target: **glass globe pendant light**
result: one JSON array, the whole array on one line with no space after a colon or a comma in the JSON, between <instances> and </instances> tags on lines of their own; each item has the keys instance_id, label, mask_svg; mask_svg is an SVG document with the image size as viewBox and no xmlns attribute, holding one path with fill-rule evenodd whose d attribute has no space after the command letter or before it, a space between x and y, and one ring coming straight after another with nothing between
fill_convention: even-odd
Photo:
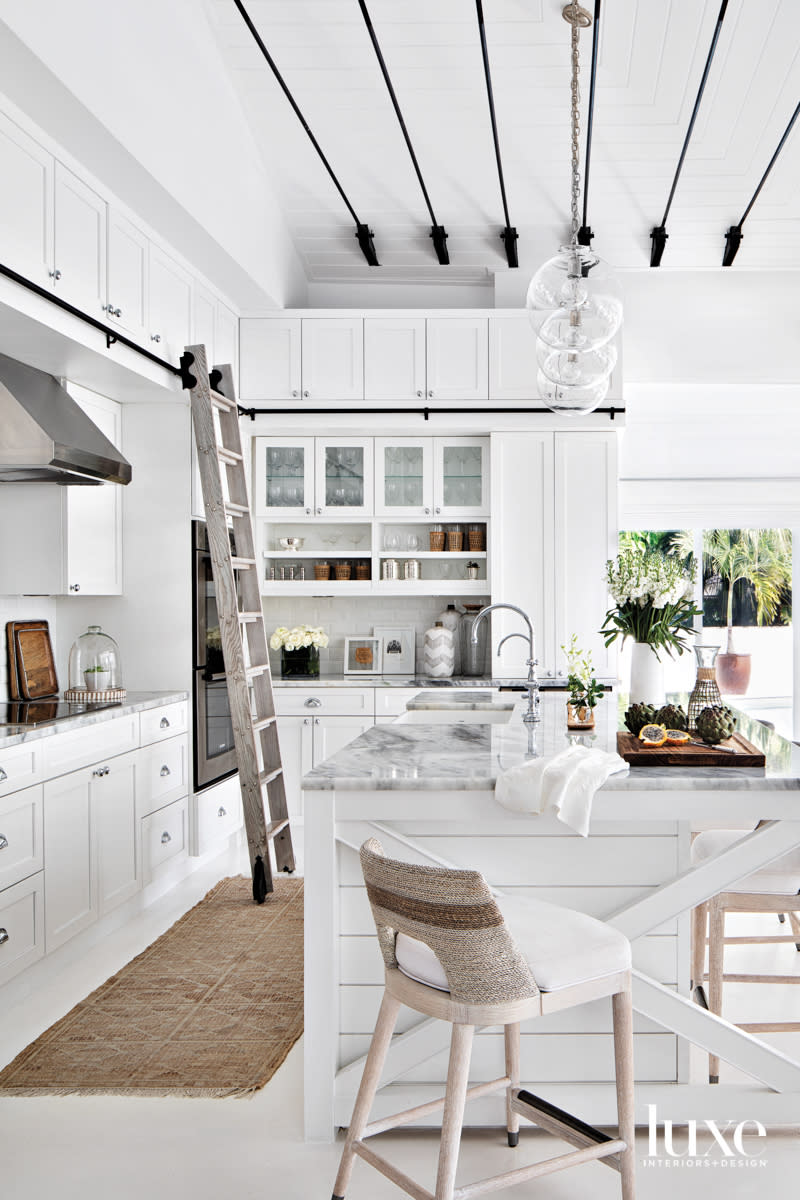
<instances>
[{"instance_id":1,"label":"glass globe pendant light","mask_svg":"<svg viewBox=\"0 0 800 1200\"><path fill-rule=\"evenodd\" d=\"M592 16L573 1L564 7L562 14L572 27L571 42L571 219L572 229L570 242L540 268L531 280L526 300L529 318L536 333L539 394L549 408L561 413L578 414L592 412L606 396L618 353L611 343L622 324L622 305L619 285L610 269L591 248L578 243L580 178L579 163L579 30L591 24Z\"/></svg>"}]
</instances>

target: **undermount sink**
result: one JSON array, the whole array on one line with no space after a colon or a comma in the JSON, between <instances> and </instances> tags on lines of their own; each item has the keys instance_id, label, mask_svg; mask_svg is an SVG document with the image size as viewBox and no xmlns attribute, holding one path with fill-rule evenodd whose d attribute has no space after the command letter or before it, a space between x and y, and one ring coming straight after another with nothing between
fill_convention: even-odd
<instances>
[{"instance_id":1,"label":"undermount sink","mask_svg":"<svg viewBox=\"0 0 800 1200\"><path fill-rule=\"evenodd\" d=\"M397 719L397 723L438 724L493 724L505 724L509 722L513 714L513 708L506 709L460 710L430 709L408 711Z\"/></svg>"}]
</instances>

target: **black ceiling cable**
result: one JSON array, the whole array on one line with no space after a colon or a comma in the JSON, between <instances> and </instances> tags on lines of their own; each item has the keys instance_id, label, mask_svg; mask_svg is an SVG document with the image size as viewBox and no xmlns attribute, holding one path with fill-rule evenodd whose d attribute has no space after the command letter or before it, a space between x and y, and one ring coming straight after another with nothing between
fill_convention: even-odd
<instances>
[{"instance_id":1,"label":"black ceiling cable","mask_svg":"<svg viewBox=\"0 0 800 1200\"><path fill-rule=\"evenodd\" d=\"M415 170L432 223L430 237L432 238L439 265L448 265L450 261L446 243L448 235L442 225L438 225L417 159L388 71L366 4L363 0L359 0L359 6L375 51L383 76Z\"/></svg>"},{"instance_id":2,"label":"black ceiling cable","mask_svg":"<svg viewBox=\"0 0 800 1200\"><path fill-rule=\"evenodd\" d=\"M258 32L243 3L239 0L233 0L236 6L283 92L325 167L333 183L356 224L356 237L363 255L370 266L380 266L373 241L374 235L366 223L360 222L357 213L350 202L321 147L309 126Z\"/></svg>"},{"instance_id":3,"label":"black ceiling cable","mask_svg":"<svg viewBox=\"0 0 800 1200\"><path fill-rule=\"evenodd\" d=\"M518 235L515 227L511 226L507 201L496 117L483 11L482 0L476 0L477 14L492 130L498 175L505 221L505 227L500 236L504 243L509 268L518 268L518 258L517 245Z\"/></svg>"},{"instance_id":4,"label":"black ceiling cable","mask_svg":"<svg viewBox=\"0 0 800 1200\"><path fill-rule=\"evenodd\" d=\"M652 243L650 264L653 268L660 266L667 238L666 223L695 123L717 45L728 2L728 0L722 0L711 44L688 128L679 159L661 224L651 230L651 239Z\"/></svg>"},{"instance_id":5,"label":"black ceiling cable","mask_svg":"<svg viewBox=\"0 0 800 1200\"><path fill-rule=\"evenodd\" d=\"M585 167L583 177L583 216L582 225L577 234L579 245L590 246L594 234L588 223L588 198L595 96L596 74L599 43L599 27L601 4L601 0L595 0L593 23L593 32L589 98L588 105L586 149L585 154Z\"/></svg>"},{"instance_id":6,"label":"black ceiling cable","mask_svg":"<svg viewBox=\"0 0 800 1200\"><path fill-rule=\"evenodd\" d=\"M729 266L733 263L743 237L742 227L778 157L781 152L800 113L800 102L796 108L764 173L740 220L737 225L733 225L726 231L726 244L722 262L722 266Z\"/></svg>"}]
</instances>

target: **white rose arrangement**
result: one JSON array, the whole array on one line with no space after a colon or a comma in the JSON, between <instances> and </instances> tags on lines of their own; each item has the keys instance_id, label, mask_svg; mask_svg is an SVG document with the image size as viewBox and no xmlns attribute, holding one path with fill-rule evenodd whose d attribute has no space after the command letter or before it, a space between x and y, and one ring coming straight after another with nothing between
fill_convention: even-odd
<instances>
[{"instance_id":1,"label":"white rose arrangement","mask_svg":"<svg viewBox=\"0 0 800 1200\"><path fill-rule=\"evenodd\" d=\"M694 565L687 570L677 558L645 550L627 549L620 553L615 560L608 560L606 569L608 588L616 606L607 612L601 630L607 647L618 637L632 637L635 641L651 645L656 652L664 648L671 657L676 650L679 655L687 648L688 638L694 631L689 624L694 616L701 614L693 603Z\"/></svg>"},{"instance_id":2,"label":"white rose arrangement","mask_svg":"<svg viewBox=\"0 0 800 1200\"><path fill-rule=\"evenodd\" d=\"M291 651L310 647L321 648L328 647L329 639L322 627L313 627L306 625L300 625L290 629L282 626L276 628L270 638L270 646L273 650L284 649Z\"/></svg>"}]
</instances>

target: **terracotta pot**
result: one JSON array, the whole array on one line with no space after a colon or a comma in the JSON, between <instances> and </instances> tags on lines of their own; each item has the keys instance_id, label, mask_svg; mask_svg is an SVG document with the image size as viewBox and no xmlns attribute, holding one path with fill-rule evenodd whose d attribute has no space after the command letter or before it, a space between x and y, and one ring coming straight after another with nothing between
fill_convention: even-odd
<instances>
[{"instance_id":1,"label":"terracotta pot","mask_svg":"<svg viewBox=\"0 0 800 1200\"><path fill-rule=\"evenodd\" d=\"M751 671L751 653L720 653L716 660L716 670L717 680L720 690L723 694L742 695L746 694L750 679Z\"/></svg>"}]
</instances>

